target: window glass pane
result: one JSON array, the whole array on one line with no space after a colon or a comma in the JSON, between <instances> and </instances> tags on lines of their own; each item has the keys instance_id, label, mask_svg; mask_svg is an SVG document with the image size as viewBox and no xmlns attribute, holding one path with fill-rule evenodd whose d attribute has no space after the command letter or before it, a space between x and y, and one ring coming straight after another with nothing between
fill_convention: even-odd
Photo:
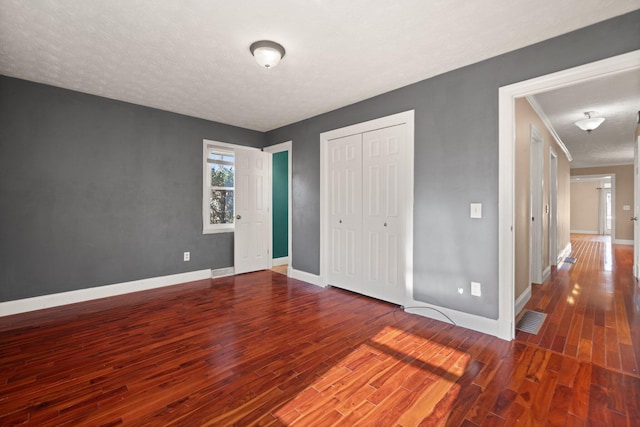
<instances>
[{"instance_id":1,"label":"window glass pane","mask_svg":"<svg viewBox=\"0 0 640 427\"><path fill-rule=\"evenodd\" d=\"M220 146L205 143L204 159L203 214L203 233L227 232L234 230L234 219L235 155L233 148Z\"/></svg>"},{"instance_id":2,"label":"window glass pane","mask_svg":"<svg viewBox=\"0 0 640 427\"><path fill-rule=\"evenodd\" d=\"M232 224L234 221L234 190L221 190L211 189L210 198L210 224Z\"/></svg>"},{"instance_id":3,"label":"window glass pane","mask_svg":"<svg viewBox=\"0 0 640 427\"><path fill-rule=\"evenodd\" d=\"M211 186L216 187L234 187L234 165L225 165L214 163L210 163L211 170Z\"/></svg>"}]
</instances>

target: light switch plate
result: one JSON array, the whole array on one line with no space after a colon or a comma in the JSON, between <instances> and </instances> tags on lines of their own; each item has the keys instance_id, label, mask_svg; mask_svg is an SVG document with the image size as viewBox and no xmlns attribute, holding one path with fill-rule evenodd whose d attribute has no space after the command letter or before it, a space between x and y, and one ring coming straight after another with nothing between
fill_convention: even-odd
<instances>
[{"instance_id":1,"label":"light switch plate","mask_svg":"<svg viewBox=\"0 0 640 427\"><path fill-rule=\"evenodd\" d=\"M481 296L481 283L475 282L471 282L471 295L476 296Z\"/></svg>"},{"instance_id":2,"label":"light switch plate","mask_svg":"<svg viewBox=\"0 0 640 427\"><path fill-rule=\"evenodd\" d=\"M482 218L482 204L480 203L471 203L470 206L470 217L473 218Z\"/></svg>"}]
</instances>

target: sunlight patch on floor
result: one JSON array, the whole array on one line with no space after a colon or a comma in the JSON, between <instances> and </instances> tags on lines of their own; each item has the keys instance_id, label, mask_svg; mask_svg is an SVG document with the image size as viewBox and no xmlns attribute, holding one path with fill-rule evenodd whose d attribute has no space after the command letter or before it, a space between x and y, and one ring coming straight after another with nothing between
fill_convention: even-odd
<instances>
[{"instance_id":1,"label":"sunlight patch on floor","mask_svg":"<svg viewBox=\"0 0 640 427\"><path fill-rule=\"evenodd\" d=\"M460 388L454 383L463 375L470 357L464 352L432 340L391 327L386 327L367 342L357 347L291 400L272 413L285 424L311 425L319 422L321 417L333 414L345 423L356 420L363 422L385 419L392 425L416 425L428 417L445 418L455 402Z\"/></svg>"}]
</instances>

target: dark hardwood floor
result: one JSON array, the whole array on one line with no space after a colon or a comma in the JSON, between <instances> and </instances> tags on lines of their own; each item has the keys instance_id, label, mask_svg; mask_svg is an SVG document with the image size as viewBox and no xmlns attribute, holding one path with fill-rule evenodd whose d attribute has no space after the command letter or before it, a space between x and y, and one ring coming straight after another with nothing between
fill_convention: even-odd
<instances>
[{"instance_id":1,"label":"dark hardwood floor","mask_svg":"<svg viewBox=\"0 0 640 427\"><path fill-rule=\"evenodd\" d=\"M640 299L637 284L631 275L631 247L613 245L613 257L607 257L607 244L580 239L573 241L576 264L562 266L546 284L534 288L529 307L549 313L544 329L536 336L519 333L513 343L397 310L396 306L332 288L323 289L268 271L193 283L24 314L0 318L0 425L209 425L213 426L242 425L304 426L353 425L405 426L422 425L638 425L640 418L640 377L638 373Z\"/></svg>"},{"instance_id":2,"label":"dark hardwood floor","mask_svg":"<svg viewBox=\"0 0 640 427\"><path fill-rule=\"evenodd\" d=\"M632 247L625 245L612 245L609 238L587 235L572 235L572 257L577 259L576 264L564 264L544 285L534 285L531 299L525 308L547 313L548 318L537 336L518 331L516 337L518 341L529 343L608 368L636 375L640 372L640 289L632 275L633 257Z\"/></svg>"}]
</instances>

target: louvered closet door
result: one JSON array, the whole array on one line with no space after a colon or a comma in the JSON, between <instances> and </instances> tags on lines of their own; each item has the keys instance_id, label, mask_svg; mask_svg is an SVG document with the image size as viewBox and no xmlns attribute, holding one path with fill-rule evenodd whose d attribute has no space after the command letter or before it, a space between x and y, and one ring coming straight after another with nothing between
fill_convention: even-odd
<instances>
[{"instance_id":1,"label":"louvered closet door","mask_svg":"<svg viewBox=\"0 0 640 427\"><path fill-rule=\"evenodd\" d=\"M406 293L405 286L405 252L403 236L406 225L406 180L404 167L406 151L406 125L400 125L368 132L363 134L363 279L362 286L365 294L384 300L403 305Z\"/></svg>"},{"instance_id":2,"label":"louvered closet door","mask_svg":"<svg viewBox=\"0 0 640 427\"><path fill-rule=\"evenodd\" d=\"M361 293L362 267L361 249L362 233L362 135L358 134L328 141L329 172L329 243L330 247L328 277L328 284Z\"/></svg>"}]
</instances>

